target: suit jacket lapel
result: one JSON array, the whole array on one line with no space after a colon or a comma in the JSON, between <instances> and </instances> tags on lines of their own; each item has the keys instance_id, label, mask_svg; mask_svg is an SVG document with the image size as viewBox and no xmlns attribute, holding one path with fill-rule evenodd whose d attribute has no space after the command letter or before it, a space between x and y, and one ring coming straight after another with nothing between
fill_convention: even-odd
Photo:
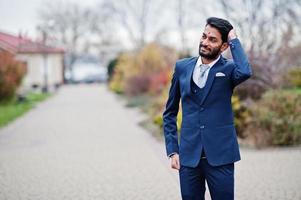
<instances>
[{"instance_id":1,"label":"suit jacket lapel","mask_svg":"<svg viewBox=\"0 0 301 200\"><path fill-rule=\"evenodd\" d=\"M198 57L196 57L192 59L191 60L187 65L187 69L188 67L186 74L186 90L187 94L190 94L191 92L191 85L190 83L194 69L195 66L198 59Z\"/></svg>"}]
</instances>

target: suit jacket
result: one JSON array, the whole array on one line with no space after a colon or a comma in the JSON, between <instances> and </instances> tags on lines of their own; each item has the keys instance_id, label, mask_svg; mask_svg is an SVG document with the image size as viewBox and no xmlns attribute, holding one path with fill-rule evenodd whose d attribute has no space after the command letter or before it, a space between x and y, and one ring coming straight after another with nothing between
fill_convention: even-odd
<instances>
[{"instance_id":1,"label":"suit jacket","mask_svg":"<svg viewBox=\"0 0 301 200\"><path fill-rule=\"evenodd\" d=\"M174 153L179 153L181 166L196 167L201 157L201 154L203 149L210 165L217 166L235 162L240 159L239 147L235 130L231 99L234 87L241 83L250 77L252 73L250 65L241 45L238 39L234 39L229 42L233 60L226 59L221 56L217 63L211 67L203 93L203 98L200 100L193 95L191 89L191 81L194 68L197 61L197 57L183 59L176 62L175 68L169 93L169 97L166 104L166 108L163 114L163 125L167 155ZM176 124L180 99L182 108L182 121L180 137L180 143L178 143L177 122Z\"/></svg>"}]
</instances>

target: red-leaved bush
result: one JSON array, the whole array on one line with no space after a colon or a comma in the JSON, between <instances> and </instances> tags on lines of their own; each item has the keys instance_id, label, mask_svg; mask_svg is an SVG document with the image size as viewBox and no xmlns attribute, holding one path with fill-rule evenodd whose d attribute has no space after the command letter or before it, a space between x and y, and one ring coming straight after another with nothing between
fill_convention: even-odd
<instances>
[{"instance_id":1,"label":"red-leaved bush","mask_svg":"<svg viewBox=\"0 0 301 200\"><path fill-rule=\"evenodd\" d=\"M8 52L4 51L0 51L0 101L8 100L14 97L16 90L21 83L22 79L26 72L26 68L24 64L21 62L16 60L12 54Z\"/></svg>"}]
</instances>

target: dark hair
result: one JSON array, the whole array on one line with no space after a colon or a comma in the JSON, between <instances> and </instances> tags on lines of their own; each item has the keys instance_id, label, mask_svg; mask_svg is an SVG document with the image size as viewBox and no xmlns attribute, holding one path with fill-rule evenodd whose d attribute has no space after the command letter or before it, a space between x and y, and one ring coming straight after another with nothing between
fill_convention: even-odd
<instances>
[{"instance_id":1,"label":"dark hair","mask_svg":"<svg viewBox=\"0 0 301 200\"><path fill-rule=\"evenodd\" d=\"M221 33L222 39L223 42L227 42L228 38L228 34L233 27L227 20L219 18L213 17L211 17L207 19L207 23L206 26L209 25L215 28Z\"/></svg>"}]
</instances>

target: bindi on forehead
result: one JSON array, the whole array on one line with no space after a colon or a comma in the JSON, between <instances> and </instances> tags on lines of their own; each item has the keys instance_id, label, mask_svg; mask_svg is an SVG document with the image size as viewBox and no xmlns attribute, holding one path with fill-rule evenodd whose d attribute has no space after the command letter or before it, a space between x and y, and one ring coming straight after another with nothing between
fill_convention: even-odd
<instances>
[{"instance_id":1,"label":"bindi on forehead","mask_svg":"<svg viewBox=\"0 0 301 200\"><path fill-rule=\"evenodd\" d=\"M210 31L206 32L204 32L204 35L206 35L206 37L211 37L216 38L217 37L216 34Z\"/></svg>"},{"instance_id":2,"label":"bindi on forehead","mask_svg":"<svg viewBox=\"0 0 301 200\"><path fill-rule=\"evenodd\" d=\"M211 25L207 25L205 28L204 33L205 34L208 36L212 37L216 37L216 38L220 36L220 35L219 31L215 28L210 26Z\"/></svg>"}]
</instances>

